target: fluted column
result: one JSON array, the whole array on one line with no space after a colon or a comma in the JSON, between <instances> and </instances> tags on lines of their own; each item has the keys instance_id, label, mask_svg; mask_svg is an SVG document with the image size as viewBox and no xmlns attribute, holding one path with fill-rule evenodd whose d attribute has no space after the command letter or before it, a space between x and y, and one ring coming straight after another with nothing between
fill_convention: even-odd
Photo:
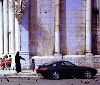
<instances>
[{"instance_id":1,"label":"fluted column","mask_svg":"<svg viewBox=\"0 0 100 85\"><path fill-rule=\"evenodd\" d=\"M59 9L60 5L59 7L60 1L61 0L55 0L55 52L56 54L60 54L60 38L59 25L60 27L59 18Z\"/></svg>"},{"instance_id":2,"label":"fluted column","mask_svg":"<svg viewBox=\"0 0 100 85\"><path fill-rule=\"evenodd\" d=\"M3 21L2 16L3 18L2 14L3 12L2 8L3 10L2 4L2 0L0 0L0 56L3 52Z\"/></svg>"},{"instance_id":3,"label":"fluted column","mask_svg":"<svg viewBox=\"0 0 100 85\"><path fill-rule=\"evenodd\" d=\"M85 53L86 57L86 61L85 64L90 67L94 67L94 58L92 57L94 57L92 53L92 41L91 28L91 0L86 0L86 55Z\"/></svg>"},{"instance_id":4,"label":"fluted column","mask_svg":"<svg viewBox=\"0 0 100 85\"><path fill-rule=\"evenodd\" d=\"M15 51L20 51L20 27L18 19L15 17Z\"/></svg>"},{"instance_id":5,"label":"fluted column","mask_svg":"<svg viewBox=\"0 0 100 85\"><path fill-rule=\"evenodd\" d=\"M14 38L15 40L14 32L15 34L14 29L14 24L15 26L14 17L14 11L13 4L14 6L13 0L9 0L9 52L10 54L14 54L15 48L15 41Z\"/></svg>"},{"instance_id":6,"label":"fluted column","mask_svg":"<svg viewBox=\"0 0 100 85\"><path fill-rule=\"evenodd\" d=\"M3 23L4 21L4 54L8 54L8 26L9 28L8 23L8 3L7 5L8 1L7 3L8 0L3 0L3 12L4 18L3 16L4 20Z\"/></svg>"},{"instance_id":7,"label":"fluted column","mask_svg":"<svg viewBox=\"0 0 100 85\"><path fill-rule=\"evenodd\" d=\"M86 0L86 53L91 53L92 42L91 44L92 41L91 38L91 0Z\"/></svg>"}]
</instances>

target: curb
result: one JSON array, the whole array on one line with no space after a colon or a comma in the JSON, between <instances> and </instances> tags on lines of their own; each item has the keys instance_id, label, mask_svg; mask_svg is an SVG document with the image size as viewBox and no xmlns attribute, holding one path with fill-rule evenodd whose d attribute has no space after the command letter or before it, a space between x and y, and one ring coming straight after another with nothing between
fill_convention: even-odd
<instances>
[{"instance_id":1,"label":"curb","mask_svg":"<svg viewBox=\"0 0 100 85\"><path fill-rule=\"evenodd\" d=\"M27 77L34 78L42 78L42 76L41 75L33 74L0 74L0 78L8 78L6 77L11 78L29 78Z\"/></svg>"},{"instance_id":2,"label":"curb","mask_svg":"<svg viewBox=\"0 0 100 85\"><path fill-rule=\"evenodd\" d=\"M6 76L9 78L44 78L41 76Z\"/></svg>"}]
</instances>

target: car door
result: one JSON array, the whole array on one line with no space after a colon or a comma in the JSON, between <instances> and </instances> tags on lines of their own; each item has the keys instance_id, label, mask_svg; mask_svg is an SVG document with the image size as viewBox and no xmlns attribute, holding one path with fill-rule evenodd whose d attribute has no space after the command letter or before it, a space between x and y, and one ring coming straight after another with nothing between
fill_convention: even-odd
<instances>
[{"instance_id":1,"label":"car door","mask_svg":"<svg viewBox=\"0 0 100 85\"><path fill-rule=\"evenodd\" d=\"M77 77L77 76L79 72L77 66L70 66L69 69L70 67L69 71L70 77Z\"/></svg>"},{"instance_id":2,"label":"car door","mask_svg":"<svg viewBox=\"0 0 100 85\"><path fill-rule=\"evenodd\" d=\"M64 72L62 73L65 75L69 77L76 77L79 73L78 67L72 63L67 61L63 62L62 63L62 67Z\"/></svg>"},{"instance_id":3,"label":"car door","mask_svg":"<svg viewBox=\"0 0 100 85\"><path fill-rule=\"evenodd\" d=\"M62 71L62 75L65 77L69 77L69 73L70 69L69 66L68 66L63 62L61 63Z\"/></svg>"}]
</instances>

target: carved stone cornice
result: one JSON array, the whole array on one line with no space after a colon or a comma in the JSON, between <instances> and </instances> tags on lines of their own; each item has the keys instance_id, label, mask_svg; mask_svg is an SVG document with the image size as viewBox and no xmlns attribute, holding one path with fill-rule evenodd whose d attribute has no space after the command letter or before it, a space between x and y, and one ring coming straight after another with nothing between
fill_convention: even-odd
<instances>
[{"instance_id":1,"label":"carved stone cornice","mask_svg":"<svg viewBox=\"0 0 100 85\"><path fill-rule=\"evenodd\" d=\"M20 19L23 15L24 10L25 8L25 4L26 4L25 0L9 0L9 5L11 6L9 6L11 10L12 11L13 11L16 18Z\"/></svg>"}]
</instances>

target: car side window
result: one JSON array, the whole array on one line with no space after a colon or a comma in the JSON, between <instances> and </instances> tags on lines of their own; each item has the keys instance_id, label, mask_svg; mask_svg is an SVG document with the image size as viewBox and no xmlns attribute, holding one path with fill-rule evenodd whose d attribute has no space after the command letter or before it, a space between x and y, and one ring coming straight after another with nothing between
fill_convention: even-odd
<instances>
[{"instance_id":1,"label":"car side window","mask_svg":"<svg viewBox=\"0 0 100 85\"><path fill-rule=\"evenodd\" d=\"M55 62L52 66L54 67L57 66Z\"/></svg>"},{"instance_id":2,"label":"car side window","mask_svg":"<svg viewBox=\"0 0 100 85\"><path fill-rule=\"evenodd\" d=\"M67 65L64 63L61 64L63 67Z\"/></svg>"},{"instance_id":3,"label":"car side window","mask_svg":"<svg viewBox=\"0 0 100 85\"><path fill-rule=\"evenodd\" d=\"M48 66L50 67L56 67L58 65L55 63L50 65Z\"/></svg>"},{"instance_id":4,"label":"car side window","mask_svg":"<svg viewBox=\"0 0 100 85\"><path fill-rule=\"evenodd\" d=\"M74 64L67 62L62 62L62 66L74 66Z\"/></svg>"}]
</instances>

